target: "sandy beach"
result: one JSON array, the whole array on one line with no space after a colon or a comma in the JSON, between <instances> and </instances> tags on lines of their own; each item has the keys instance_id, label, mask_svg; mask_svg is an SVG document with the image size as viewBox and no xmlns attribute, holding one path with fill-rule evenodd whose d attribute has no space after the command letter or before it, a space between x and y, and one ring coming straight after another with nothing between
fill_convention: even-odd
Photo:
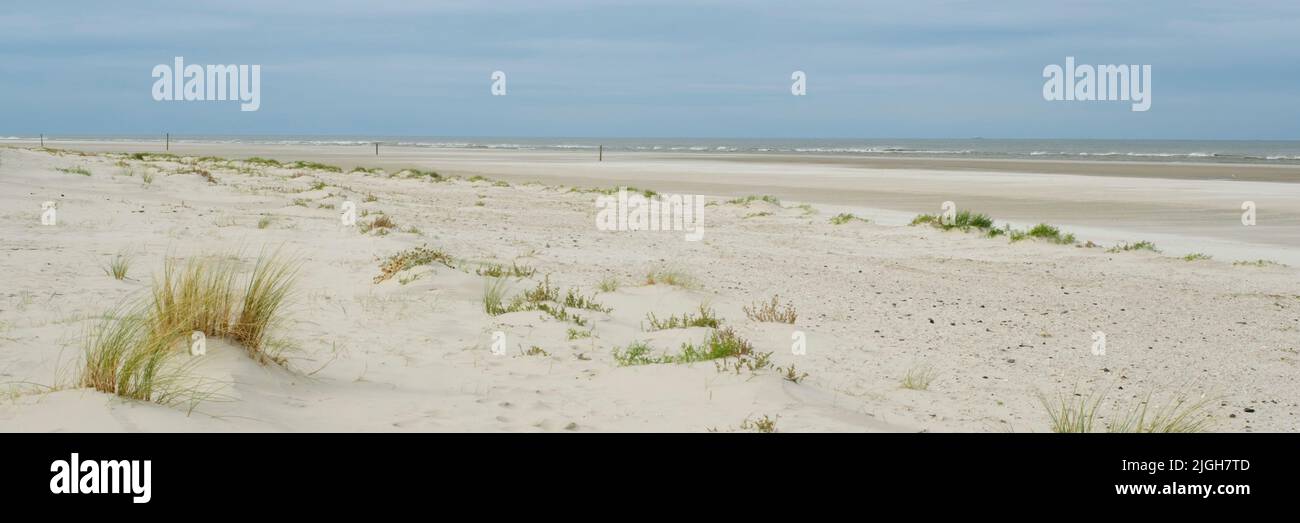
<instances>
[{"instance_id":1,"label":"sandy beach","mask_svg":"<svg viewBox=\"0 0 1300 523\"><path fill-rule=\"evenodd\" d=\"M601 163L585 152L445 150L385 146L377 157L369 147L172 143L172 157L122 154L163 152L157 142L55 142L45 151L26 141L0 146L4 289L0 299L0 431L652 431L1049 432L1052 424L1044 399L1098 397L1099 423L1114 423L1147 404L1204 403L1193 416L1209 420L1208 431L1300 431L1300 278L1300 169L1286 166L848 159L750 155L607 154ZM220 390L189 407L128 400L78 385L88 327L113 304L148 295L167 258L225 257L248 269L260 252L278 247L300 261L296 293L274 338L287 348L284 365L258 363L228 339L210 338L205 356L182 355L190 373ZM621 186L708 197L702 241L685 241L679 231L601 231L595 225L597 191ZM509 297L546 284L590 298L599 306L570 308L582 323L532 309L489 314L483 298L496 279L479 274L494 264L527 268L528 274L499 278ZM918 213L937 214L945 200L1021 230L1046 222L1076 236L1069 244L908 225ZM725 326L769 358L627 364L628 349L641 343L665 358L705 341ZM386 259L422 246L447 253L452 262L420 264L379 279ZM654 319L712 309L720 326L655 329ZM774 298L798 311L794 323L759 321L745 311ZM340 225L340 213L350 201L363 224L386 215L396 226L365 231ZM249 157L318 162L342 169L240 162ZM115 256L132 260L126 277L118 281L104 270ZM1111 251L1121 242L1153 241L1161 251ZM42 225L42 203L56 202L57 225ZM1243 201L1257 205L1257 225L1241 224ZM1105 355L1093 354L1098 332L1105 335ZM505 354L493 353L497 332L504 333ZM866 219L832 223L841 212ZM404 169L436 171L440 177L414 175ZM806 352L791 349L796 338L806 339Z\"/></svg>"}]
</instances>

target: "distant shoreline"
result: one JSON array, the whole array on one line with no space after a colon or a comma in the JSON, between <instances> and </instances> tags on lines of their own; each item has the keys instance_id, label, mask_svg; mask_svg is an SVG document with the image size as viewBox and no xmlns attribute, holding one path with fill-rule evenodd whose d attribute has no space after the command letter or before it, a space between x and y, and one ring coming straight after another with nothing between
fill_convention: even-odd
<instances>
[{"instance_id":1,"label":"distant shoreline","mask_svg":"<svg viewBox=\"0 0 1300 523\"><path fill-rule=\"evenodd\" d=\"M1225 161L1123 160L1098 156L1064 159L961 157L918 153L896 156L885 156L830 152L816 153L677 151L622 151L612 146L604 150L605 161L637 160L746 162L751 163L813 165L854 168L1052 174L1116 177L1197 180L1222 180L1300 183L1300 163L1258 163ZM383 142L377 162L365 162L373 142L347 140L307 144L295 142L173 139L171 152L201 154L247 150L251 154L272 154L289 150L321 152L309 159L345 157L340 163L346 167L361 165L391 165L391 159L433 156L494 155L512 155L571 160L597 156L597 150L580 147L544 149L398 145ZM165 143L161 140L96 139L76 140L47 139L45 146L97 152L159 151ZM0 147L31 147L40 145L38 140L0 140ZM356 164L347 163L355 158Z\"/></svg>"}]
</instances>

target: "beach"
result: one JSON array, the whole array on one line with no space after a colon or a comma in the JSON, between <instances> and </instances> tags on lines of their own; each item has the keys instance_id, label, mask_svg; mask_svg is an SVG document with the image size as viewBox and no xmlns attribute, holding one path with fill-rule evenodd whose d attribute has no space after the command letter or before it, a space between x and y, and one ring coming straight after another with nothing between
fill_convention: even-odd
<instances>
[{"instance_id":1,"label":"beach","mask_svg":"<svg viewBox=\"0 0 1300 523\"><path fill-rule=\"evenodd\" d=\"M4 289L0 308L0 431L619 431L1050 432L1053 404L1095 400L1099 427L1124 421L1144 406L1199 405L1194 415L1224 433L1300 430L1296 360L1300 358L1300 166L1120 162L1013 161L732 154L615 153L470 150L351 146L196 143L60 141L43 150L31 142L9 141L0 148ZM283 365L255 361L230 340L210 338L205 356L182 355L191 373L215 389L200 402L182 405L122 399L78 384L88 326L113 304L147 295L167 258L234 258L245 270L268 248L292 254L300 262L296 292L274 337L288 347ZM686 241L681 231L605 231L596 227L596 199L619 187L707 197L701 241ZM918 214L939 214L944 201L1022 231L1044 222L1076 236L1068 243L910 224ZM536 309L486 312L485 293L498 280L510 297L545 284L589 298L598 306L569 308L581 322ZM724 327L768 356L667 362L688 346L705 344ZM446 253L452 262L419 264L379 279L386 259L422 246ZM717 327L654 328L657 319L713 310ZM749 312L774 299L798 312L793 323L757 320ZM363 231L340 225L340 213L350 201L364 224L386 215L395 225ZM117 255L133 260L126 278L114 279L103 269ZM42 225L42 203L56 202L58 224ZM484 276L494 266L526 268L527 275ZM664 361L644 362L626 357L635 345ZM1242 225L1243 202L1255 203L1256 224ZM1141 241L1153 242L1160 251L1112 249Z\"/></svg>"}]
</instances>

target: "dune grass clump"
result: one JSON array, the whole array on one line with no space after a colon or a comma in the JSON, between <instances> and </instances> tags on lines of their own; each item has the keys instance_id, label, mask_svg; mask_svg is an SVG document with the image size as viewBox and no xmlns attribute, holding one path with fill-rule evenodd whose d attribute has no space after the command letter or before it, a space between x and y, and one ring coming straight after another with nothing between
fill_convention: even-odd
<instances>
[{"instance_id":1,"label":"dune grass clump","mask_svg":"<svg viewBox=\"0 0 1300 523\"><path fill-rule=\"evenodd\" d=\"M1185 433L1206 432L1213 424L1213 419L1205 410L1218 398L1204 395L1194 399L1188 392L1180 390L1163 396L1169 399L1162 405L1156 404L1154 393L1146 393L1135 405L1119 408L1123 414L1107 425L1104 430L1113 433ZM1048 412L1051 431L1059 433L1091 433L1099 416L1100 406L1107 393L1103 391L1083 395L1077 392L1061 395L1053 400L1040 393L1040 401Z\"/></svg>"},{"instance_id":2,"label":"dune grass clump","mask_svg":"<svg viewBox=\"0 0 1300 523\"><path fill-rule=\"evenodd\" d=\"M450 268L455 268L453 258L444 251L421 246L396 253L390 256L379 265L381 273L373 279L373 283L380 283L389 279L398 273L418 266L438 263Z\"/></svg>"},{"instance_id":3,"label":"dune grass clump","mask_svg":"<svg viewBox=\"0 0 1300 523\"><path fill-rule=\"evenodd\" d=\"M609 313L612 309L596 301L594 295L590 296L585 296L579 293L577 289L571 288L566 293L565 297L562 303L566 307L570 307L579 309Z\"/></svg>"},{"instance_id":4,"label":"dune grass clump","mask_svg":"<svg viewBox=\"0 0 1300 523\"><path fill-rule=\"evenodd\" d=\"M1190 253L1182 257L1183 260L1188 262L1209 260L1212 259L1212 256L1202 253Z\"/></svg>"},{"instance_id":5,"label":"dune grass clump","mask_svg":"<svg viewBox=\"0 0 1300 523\"><path fill-rule=\"evenodd\" d=\"M1050 420L1050 429L1056 433L1091 433L1097 416L1097 412L1104 395L1092 394L1085 396L1075 392L1067 394L1062 394L1052 400L1043 394L1038 395L1040 402L1048 413Z\"/></svg>"},{"instance_id":6,"label":"dune grass clump","mask_svg":"<svg viewBox=\"0 0 1300 523\"><path fill-rule=\"evenodd\" d=\"M1204 432L1210 429L1214 421L1204 410L1217 398L1205 396L1195 400L1183 391L1173 395L1162 405L1154 404L1152 392L1147 394L1121 418L1107 427L1108 432L1119 433L1193 433Z\"/></svg>"},{"instance_id":7,"label":"dune grass clump","mask_svg":"<svg viewBox=\"0 0 1300 523\"><path fill-rule=\"evenodd\" d=\"M619 280L613 277L607 277L598 282L597 288L602 292L613 292L617 291L620 285Z\"/></svg>"},{"instance_id":8,"label":"dune grass clump","mask_svg":"<svg viewBox=\"0 0 1300 523\"><path fill-rule=\"evenodd\" d=\"M318 162L304 161L298 160L284 166L287 168L296 169L306 169L330 172L341 173L342 169L339 167Z\"/></svg>"},{"instance_id":9,"label":"dune grass clump","mask_svg":"<svg viewBox=\"0 0 1300 523\"><path fill-rule=\"evenodd\" d=\"M1118 244L1110 248L1105 252L1113 253L1142 250L1158 253L1161 252L1155 245L1155 244L1149 241L1138 241L1140 242L1130 243L1126 242Z\"/></svg>"},{"instance_id":10,"label":"dune grass clump","mask_svg":"<svg viewBox=\"0 0 1300 523\"><path fill-rule=\"evenodd\" d=\"M259 257L250 275L242 281L238 274L236 262L228 258L192 258L182 266L170 258L165 264L161 277L155 280L147 300L120 305L104 314L86 336L85 363L78 378L79 385L131 399L171 404L187 397L194 399L201 397L202 391L192 384L185 365L172 362L180 354L175 347L197 330L209 337L220 337L242 345L255 361L283 365L287 362L268 339L268 332L283 320L283 311L292 294L297 272L297 262L274 254Z\"/></svg>"},{"instance_id":11,"label":"dune grass clump","mask_svg":"<svg viewBox=\"0 0 1300 523\"><path fill-rule=\"evenodd\" d=\"M485 312L492 316L523 311L540 311L559 321L572 322L580 326L587 326L587 320L579 314L570 312L569 308L609 313L612 309L596 302L593 297L583 296L574 289L570 289L562 300L560 296L560 288L549 283L549 274L533 288L513 297L507 305L505 301L506 287L504 278L486 278L483 300Z\"/></svg>"},{"instance_id":12,"label":"dune grass clump","mask_svg":"<svg viewBox=\"0 0 1300 523\"><path fill-rule=\"evenodd\" d=\"M950 223L944 223L941 216L929 214L918 215L908 224L912 226L929 225L944 230L958 229L968 233L972 229L983 231L995 230L993 219L985 214L972 212L968 210L963 210L956 213Z\"/></svg>"},{"instance_id":13,"label":"dune grass clump","mask_svg":"<svg viewBox=\"0 0 1300 523\"><path fill-rule=\"evenodd\" d=\"M68 168L56 168L57 171L70 174L75 174L90 177L88 176L92 176L91 172L85 168L80 166Z\"/></svg>"},{"instance_id":14,"label":"dune grass clump","mask_svg":"<svg viewBox=\"0 0 1300 523\"><path fill-rule=\"evenodd\" d=\"M379 235L387 234L390 230L398 228L398 224L391 218L385 214L377 214L369 221L364 221L359 224L359 231L364 234L374 231Z\"/></svg>"},{"instance_id":15,"label":"dune grass clump","mask_svg":"<svg viewBox=\"0 0 1300 523\"><path fill-rule=\"evenodd\" d=\"M780 206L780 200L774 196L768 195L750 195L726 201L727 204L734 205L742 205L747 206L756 201L760 201Z\"/></svg>"},{"instance_id":16,"label":"dune grass clump","mask_svg":"<svg viewBox=\"0 0 1300 523\"><path fill-rule=\"evenodd\" d=\"M649 322L649 329L642 329L652 331L697 327L717 328L721 323L714 311L705 304L700 304L696 314L685 313L680 316L673 315L663 320L658 319L653 312L646 314Z\"/></svg>"},{"instance_id":17,"label":"dune grass clump","mask_svg":"<svg viewBox=\"0 0 1300 523\"><path fill-rule=\"evenodd\" d=\"M448 181L448 178L435 171L425 171L417 169L405 169L397 173L398 176L410 178L427 178L431 181L436 182Z\"/></svg>"},{"instance_id":18,"label":"dune grass clump","mask_svg":"<svg viewBox=\"0 0 1300 523\"><path fill-rule=\"evenodd\" d=\"M779 415L775 418L764 415L760 418L747 418L743 420L739 427L741 430L759 433L774 433L778 432L776 425Z\"/></svg>"},{"instance_id":19,"label":"dune grass clump","mask_svg":"<svg viewBox=\"0 0 1300 523\"><path fill-rule=\"evenodd\" d=\"M730 358L741 358L754 355L755 351L751 343L738 335L730 326L713 330L703 343L698 346L689 343L683 344L681 352L674 358L674 362L683 363Z\"/></svg>"},{"instance_id":20,"label":"dune grass clump","mask_svg":"<svg viewBox=\"0 0 1300 523\"><path fill-rule=\"evenodd\" d=\"M612 351L612 355L616 363L620 366L634 366L665 363L671 362L671 358L653 355L653 350L647 343L640 341L634 341L625 348L616 348Z\"/></svg>"},{"instance_id":21,"label":"dune grass clump","mask_svg":"<svg viewBox=\"0 0 1300 523\"><path fill-rule=\"evenodd\" d=\"M265 167L283 167L283 164L277 160L259 157L252 157L243 160L244 163Z\"/></svg>"},{"instance_id":22,"label":"dune grass clump","mask_svg":"<svg viewBox=\"0 0 1300 523\"><path fill-rule=\"evenodd\" d=\"M1062 233L1057 227L1044 223L1040 223L1032 228L1026 233L1028 237L1042 239L1046 240L1052 243L1067 245L1075 243L1075 235L1068 233Z\"/></svg>"},{"instance_id":23,"label":"dune grass clump","mask_svg":"<svg viewBox=\"0 0 1300 523\"><path fill-rule=\"evenodd\" d=\"M86 337L84 365L77 380L78 385L133 400L154 401L167 406L180 400L187 391L185 369L173 362L178 353L174 349L174 345L185 337L189 332L159 330L149 317L148 310L137 305L123 304L107 312L92 325Z\"/></svg>"},{"instance_id":24,"label":"dune grass clump","mask_svg":"<svg viewBox=\"0 0 1300 523\"><path fill-rule=\"evenodd\" d=\"M697 286L696 280L688 274L682 271L670 269L660 269L647 273L645 284L650 285L665 284L689 289Z\"/></svg>"},{"instance_id":25,"label":"dune grass clump","mask_svg":"<svg viewBox=\"0 0 1300 523\"><path fill-rule=\"evenodd\" d=\"M1272 260L1260 259L1250 261L1244 260L1232 262L1234 266L1243 266L1266 267L1272 266L1277 267L1287 267L1287 265Z\"/></svg>"},{"instance_id":26,"label":"dune grass clump","mask_svg":"<svg viewBox=\"0 0 1300 523\"><path fill-rule=\"evenodd\" d=\"M869 223L869 220L857 216L851 213L840 213L830 218L829 223L836 225L840 225L855 221L859 221L865 223Z\"/></svg>"},{"instance_id":27,"label":"dune grass clump","mask_svg":"<svg viewBox=\"0 0 1300 523\"><path fill-rule=\"evenodd\" d=\"M491 264L485 265L476 270L476 275L498 278L503 277L526 278L532 277L536 273L536 269L531 267L518 265L517 262L513 262L509 267L502 264Z\"/></svg>"},{"instance_id":28,"label":"dune grass clump","mask_svg":"<svg viewBox=\"0 0 1300 523\"><path fill-rule=\"evenodd\" d=\"M909 369L901 380L901 386L906 389L915 390L928 390L930 385L938 375L937 371L932 367L928 365L920 365Z\"/></svg>"},{"instance_id":29,"label":"dune grass clump","mask_svg":"<svg viewBox=\"0 0 1300 523\"><path fill-rule=\"evenodd\" d=\"M105 268L105 272L116 280L125 280L131 263L131 258L120 252L109 262Z\"/></svg>"},{"instance_id":30,"label":"dune grass clump","mask_svg":"<svg viewBox=\"0 0 1300 523\"><path fill-rule=\"evenodd\" d=\"M374 174L381 174L384 172L383 169L377 168L368 168L360 166L357 166L352 168L349 172L349 174L353 173Z\"/></svg>"},{"instance_id":31,"label":"dune grass clump","mask_svg":"<svg viewBox=\"0 0 1300 523\"><path fill-rule=\"evenodd\" d=\"M152 316L155 328L160 332L178 331L183 332L201 331L208 337L222 337L241 344L255 361L263 364L272 363L284 365L285 361L279 351L268 343L267 333L282 321L283 310L291 296L296 281L298 263L276 254L259 256L250 275L241 283L235 261L228 258L193 258L182 267L169 259L165 264L161 278L155 281L153 288Z\"/></svg>"},{"instance_id":32,"label":"dune grass clump","mask_svg":"<svg viewBox=\"0 0 1300 523\"><path fill-rule=\"evenodd\" d=\"M779 304L779 296L774 295L770 302L762 303L756 303L751 306L744 306L742 308L748 318L754 321L778 323L794 324L797 318L797 312L792 302L787 302L783 309Z\"/></svg>"},{"instance_id":33,"label":"dune grass clump","mask_svg":"<svg viewBox=\"0 0 1300 523\"><path fill-rule=\"evenodd\" d=\"M810 375L806 372L800 372L792 362L789 367L777 367L777 371L781 372L782 379L798 384Z\"/></svg>"}]
</instances>

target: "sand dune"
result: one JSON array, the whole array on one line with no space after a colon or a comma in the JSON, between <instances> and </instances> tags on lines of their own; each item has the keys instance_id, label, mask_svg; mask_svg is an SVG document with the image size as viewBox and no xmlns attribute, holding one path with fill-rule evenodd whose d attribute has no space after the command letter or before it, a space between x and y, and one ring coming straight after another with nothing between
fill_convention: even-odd
<instances>
[{"instance_id":1,"label":"sand dune","mask_svg":"<svg viewBox=\"0 0 1300 523\"><path fill-rule=\"evenodd\" d=\"M183 144L174 153L241 158L258 156L388 168L376 174L160 158L151 160L0 148L4 290L0 302L0 431L749 431L765 418L781 431L1048 431L1050 419L1039 397L1108 390L1100 408L1102 422L1120 418L1149 394L1165 405L1174 397L1211 398L1202 412L1219 431L1292 431L1300 429L1297 382L1300 281L1294 267L1232 265L1238 259L1268 258L1297 265L1300 185L1270 181L1232 181L1039 173L995 173L698 159L618 158L599 164L567 154L391 151L372 161L356 149ZM275 338L292 347L286 367L257 364L229 341L212 339L206 357L187 357L196 376L221 384L220 392L192 409L126 400L75 385L87 322L113 304L145 293L167 256L235 255L247 266L261 249L280 246L302 260L297 298ZM594 226L596 194L559 186L608 187L619 185L711 195L702 242L686 242L679 232L604 232ZM1049 221L1077 233L1080 241L1157 240L1166 253L1124 252L901 225L918 212L936 212L944 199L1020 224ZM646 320L697 311L702 304L772 361L768 367L734 370L726 360L622 366L615 353L643 341L658 355L672 355L709 337L710 328L648 330ZM573 309L586 326L531 310L489 315L483 308L485 277L475 273L492 262L536 269L533 276L507 279L510 297L548 282L593 298L609 311ZM383 259L422 245L450 253L456 266L420 265L375 284ZM795 324L754 321L743 309L777 295L799 311ZM344 201L355 202L364 222L383 212L399 225L382 235L339 225ZM1260 225L1250 229L1234 222L1244 198L1260 203ZM689 276L694 285L646 284L646 273L667 269ZM133 261L125 281L107 276L102 266L122 252ZM404 166L431 169L462 179L390 176ZM928 370L934 379L924 391L902 387L904 377ZM733 195L778 194L782 202L727 203ZM41 203L57 202L58 225L40 224ZM846 209L872 219L833 225L828 218ZM806 334L807 354L791 354L793 332ZM1181 250L1214 253L1214 260L1184 262ZM1106 333L1106 355L1091 353L1096 331ZM506 354L491 352L497 330L506 335ZM94 144L89 150L140 150L123 144ZM796 382L782 378L791 365L808 376ZM613 279L618 289L601 291L598 284ZM55 170L81 166L89 176ZM467 180L475 174L508 181Z\"/></svg>"}]
</instances>

